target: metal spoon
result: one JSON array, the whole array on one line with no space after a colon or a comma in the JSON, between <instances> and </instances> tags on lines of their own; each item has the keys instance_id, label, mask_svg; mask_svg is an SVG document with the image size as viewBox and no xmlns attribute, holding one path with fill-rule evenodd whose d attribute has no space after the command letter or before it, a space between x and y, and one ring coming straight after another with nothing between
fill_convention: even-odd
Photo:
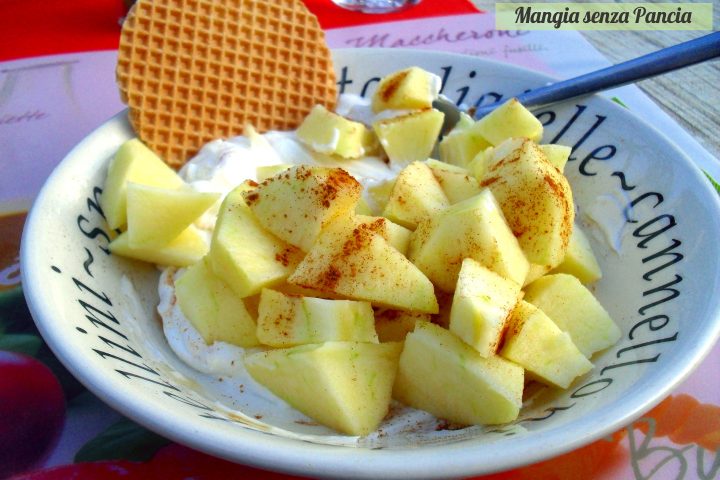
<instances>
[{"instance_id":1,"label":"metal spoon","mask_svg":"<svg viewBox=\"0 0 720 480\"><path fill-rule=\"evenodd\" d=\"M517 95L516 98L526 107L538 107L628 84L720 56L720 31L645 55L628 61L577 77L557 82ZM445 113L442 134L447 134L459 120L461 111L453 102L441 97L433 103L433 107ZM505 102L501 101L490 105L477 107L472 115L475 120L480 119Z\"/></svg>"}]
</instances>

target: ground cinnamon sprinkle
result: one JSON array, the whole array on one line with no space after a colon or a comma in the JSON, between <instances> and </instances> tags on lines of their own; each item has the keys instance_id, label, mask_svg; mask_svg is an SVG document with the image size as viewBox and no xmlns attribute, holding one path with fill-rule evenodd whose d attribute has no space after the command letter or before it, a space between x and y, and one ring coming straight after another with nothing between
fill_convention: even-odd
<instances>
[{"instance_id":1,"label":"ground cinnamon sprinkle","mask_svg":"<svg viewBox=\"0 0 720 480\"><path fill-rule=\"evenodd\" d=\"M378 93L381 98L385 102L389 101L397 90L402 82L408 75L409 71L403 71L391 77L390 81L385 84Z\"/></svg>"},{"instance_id":2,"label":"ground cinnamon sprinkle","mask_svg":"<svg viewBox=\"0 0 720 480\"><path fill-rule=\"evenodd\" d=\"M246 202L248 205L252 205L256 203L259 199L259 195L258 192L254 191L246 194L244 198Z\"/></svg>"}]
</instances>

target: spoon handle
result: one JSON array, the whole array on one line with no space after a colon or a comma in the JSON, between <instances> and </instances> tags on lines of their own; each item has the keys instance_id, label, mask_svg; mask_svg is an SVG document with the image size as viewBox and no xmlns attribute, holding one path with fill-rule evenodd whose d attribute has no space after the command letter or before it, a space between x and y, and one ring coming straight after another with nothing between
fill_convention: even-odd
<instances>
[{"instance_id":1,"label":"spoon handle","mask_svg":"<svg viewBox=\"0 0 720 480\"><path fill-rule=\"evenodd\" d=\"M720 56L720 31L708 35L654 52L622 63L576 77L531 90L516 97L525 107L536 107L624 85ZM497 108L498 104L478 107L474 117L478 119Z\"/></svg>"}]
</instances>

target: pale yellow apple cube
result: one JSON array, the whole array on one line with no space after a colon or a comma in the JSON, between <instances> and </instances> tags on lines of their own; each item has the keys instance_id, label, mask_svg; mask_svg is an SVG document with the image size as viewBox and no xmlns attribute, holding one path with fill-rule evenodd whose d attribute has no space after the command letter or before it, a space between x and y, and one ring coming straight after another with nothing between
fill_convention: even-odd
<instances>
[{"instance_id":1,"label":"pale yellow apple cube","mask_svg":"<svg viewBox=\"0 0 720 480\"><path fill-rule=\"evenodd\" d=\"M128 232L130 245L134 248L145 246L158 247L168 243L176 237L196 220L208 209L218 201L220 194L213 192L201 192L188 188L179 188L171 189L156 187L129 182L127 186L127 206Z\"/></svg>"},{"instance_id":2,"label":"pale yellow apple cube","mask_svg":"<svg viewBox=\"0 0 720 480\"><path fill-rule=\"evenodd\" d=\"M204 259L188 267L175 282L175 294L181 310L185 316L209 345L219 341L245 347L258 346L256 335L256 323L248 311L242 299L237 296L228 285L212 272Z\"/></svg>"},{"instance_id":3,"label":"pale yellow apple cube","mask_svg":"<svg viewBox=\"0 0 720 480\"><path fill-rule=\"evenodd\" d=\"M375 330L373 310L369 302L342 300L333 300L292 295L269 289L263 289L260 296L257 325L257 337L261 343L274 347L289 347L303 344L320 343L327 341L357 341L378 343L378 338Z\"/></svg>"},{"instance_id":4,"label":"pale yellow apple cube","mask_svg":"<svg viewBox=\"0 0 720 480\"><path fill-rule=\"evenodd\" d=\"M572 191L568 182L563 174L546 161L542 152L534 142L526 139L511 139L496 147L488 161L486 171L480 183L490 189L499 203L509 226L517 238L528 260L533 263L553 268L560 264L567 251L574 221L574 207Z\"/></svg>"},{"instance_id":5,"label":"pale yellow apple cube","mask_svg":"<svg viewBox=\"0 0 720 480\"><path fill-rule=\"evenodd\" d=\"M209 255L209 261L214 273L221 278L242 298L258 294L264 287L271 287L283 282L293 271L302 257L302 252L297 248L285 242L263 228L243 198L243 194L252 189L245 184L241 184L228 194L222 203L213 235Z\"/></svg>"},{"instance_id":6,"label":"pale yellow apple cube","mask_svg":"<svg viewBox=\"0 0 720 480\"><path fill-rule=\"evenodd\" d=\"M164 266L172 266L185 267L200 261L208 252L208 244L203 235L197 228L191 225L168 243L160 246L149 246L131 247L128 232L124 232L114 239L109 245L110 251L114 254Z\"/></svg>"},{"instance_id":7,"label":"pale yellow apple cube","mask_svg":"<svg viewBox=\"0 0 720 480\"><path fill-rule=\"evenodd\" d=\"M418 67L411 67L393 73L384 77L380 82L372 97L372 109L375 114L386 109L403 110L423 109L431 107L433 102L438 96L441 82L439 77Z\"/></svg>"},{"instance_id":8,"label":"pale yellow apple cube","mask_svg":"<svg viewBox=\"0 0 720 480\"><path fill-rule=\"evenodd\" d=\"M489 189L483 189L480 194L453 205L439 214L420 223L412 235L408 257L438 288L447 292L454 292L462 262L466 258L472 258L499 275L521 285L527 274L529 266L517 240L508 226L499 205Z\"/></svg>"},{"instance_id":9,"label":"pale yellow apple cube","mask_svg":"<svg viewBox=\"0 0 720 480\"><path fill-rule=\"evenodd\" d=\"M572 148L568 146L553 144L543 144L538 146L545 155L546 159L561 172L563 171L571 153Z\"/></svg>"},{"instance_id":10,"label":"pale yellow apple cube","mask_svg":"<svg viewBox=\"0 0 720 480\"><path fill-rule=\"evenodd\" d=\"M376 121L372 126L391 163L402 166L418 161L423 161L428 159L434 147L443 124L444 114L437 110L429 108L410 113Z\"/></svg>"},{"instance_id":11,"label":"pale yellow apple cube","mask_svg":"<svg viewBox=\"0 0 720 480\"><path fill-rule=\"evenodd\" d=\"M407 405L429 412L438 417L463 425L490 425L511 422L517 418L521 406L524 381L523 368L496 355L485 358L449 331L431 323L419 322L413 332L406 336L393 392L394 398Z\"/></svg>"},{"instance_id":12,"label":"pale yellow apple cube","mask_svg":"<svg viewBox=\"0 0 720 480\"><path fill-rule=\"evenodd\" d=\"M258 166L256 169L256 174L257 182L262 182L268 179L293 167L293 164L279 164L275 165L270 165Z\"/></svg>"},{"instance_id":13,"label":"pale yellow apple cube","mask_svg":"<svg viewBox=\"0 0 720 480\"><path fill-rule=\"evenodd\" d=\"M290 284L352 299L369 301L378 306L436 314L438 308L433 285L424 274L382 236L382 223L376 222L358 225L351 219L339 219L324 228L318 239L297 268L287 280Z\"/></svg>"},{"instance_id":14,"label":"pale yellow apple cube","mask_svg":"<svg viewBox=\"0 0 720 480\"><path fill-rule=\"evenodd\" d=\"M433 172L424 162L413 162L402 170L397 177L391 195L381 215L409 229L415 229L420 221L433 215L449 206L449 201Z\"/></svg>"},{"instance_id":15,"label":"pale yellow apple cube","mask_svg":"<svg viewBox=\"0 0 720 480\"><path fill-rule=\"evenodd\" d=\"M512 98L479 120L470 129L493 145L497 145L510 138L527 138L534 141L539 141L542 137L543 131L543 127L540 121L516 99Z\"/></svg>"},{"instance_id":16,"label":"pale yellow apple cube","mask_svg":"<svg viewBox=\"0 0 720 480\"><path fill-rule=\"evenodd\" d=\"M476 155L492 145L472 128L458 129L456 128L443 138L438 145L440 157L442 161L465 168L469 167L470 163Z\"/></svg>"},{"instance_id":17,"label":"pale yellow apple cube","mask_svg":"<svg viewBox=\"0 0 720 480\"><path fill-rule=\"evenodd\" d=\"M336 155L343 158L358 158L366 154L365 147L368 143L367 128L361 123L350 120L327 110L323 105L315 105L297 130L297 138L314 150L321 153Z\"/></svg>"},{"instance_id":18,"label":"pale yellow apple cube","mask_svg":"<svg viewBox=\"0 0 720 480\"><path fill-rule=\"evenodd\" d=\"M399 310L387 309L381 309L375 312L375 328L380 342L404 341L407 334L413 331L417 323L423 321L427 322L431 321L431 315L424 313L411 312Z\"/></svg>"},{"instance_id":19,"label":"pale yellow apple cube","mask_svg":"<svg viewBox=\"0 0 720 480\"><path fill-rule=\"evenodd\" d=\"M136 138L127 141L121 145L109 165L100 202L104 214L110 228L115 229L123 227L126 223L127 196L126 195L128 182L133 182L151 186L166 188L178 188L184 185L184 181L151 150Z\"/></svg>"},{"instance_id":20,"label":"pale yellow apple cube","mask_svg":"<svg viewBox=\"0 0 720 480\"><path fill-rule=\"evenodd\" d=\"M476 350L482 356L486 358L495 354L501 341L504 330L511 313L521 296L521 288L519 284L502 277L470 258L463 259L454 296L450 316L449 330Z\"/></svg>"},{"instance_id":21,"label":"pale yellow apple cube","mask_svg":"<svg viewBox=\"0 0 720 480\"><path fill-rule=\"evenodd\" d=\"M429 166L451 205L476 195L480 193L481 189L477 180L471 172L464 168L453 165L433 159L429 159L425 163Z\"/></svg>"},{"instance_id":22,"label":"pale yellow apple cube","mask_svg":"<svg viewBox=\"0 0 720 480\"><path fill-rule=\"evenodd\" d=\"M390 245L404 255L406 255L409 245L412 231L383 217L380 217L356 214L352 219L355 228L361 227L366 228L371 228L384 238Z\"/></svg>"},{"instance_id":23,"label":"pale yellow apple cube","mask_svg":"<svg viewBox=\"0 0 720 480\"><path fill-rule=\"evenodd\" d=\"M582 353L589 358L596 352L603 350L615 344L621 338L621 331L604 308L588 289L574 276L566 274L545 275L531 284L525 290L525 300L541 309L555 322L562 331L568 332L573 342Z\"/></svg>"},{"instance_id":24,"label":"pale yellow apple cube","mask_svg":"<svg viewBox=\"0 0 720 480\"><path fill-rule=\"evenodd\" d=\"M601 268L586 235L579 226L575 223L567 251L563 261L553 271L553 273L565 273L573 275L586 285L598 281L602 276Z\"/></svg>"},{"instance_id":25,"label":"pale yellow apple cube","mask_svg":"<svg viewBox=\"0 0 720 480\"><path fill-rule=\"evenodd\" d=\"M344 434L364 436L376 430L389 410L393 383L396 376L398 359L402 346L398 343L327 342L320 344L312 344L251 354L245 357L245 366L254 379L301 412L320 423Z\"/></svg>"},{"instance_id":26,"label":"pale yellow apple cube","mask_svg":"<svg viewBox=\"0 0 720 480\"><path fill-rule=\"evenodd\" d=\"M343 169L304 165L298 165L264 181L255 189L244 193L245 202L263 227L284 241L306 252L311 248L323 227L330 221L339 216L352 214L360 198L362 186Z\"/></svg>"},{"instance_id":27,"label":"pale yellow apple cube","mask_svg":"<svg viewBox=\"0 0 720 480\"><path fill-rule=\"evenodd\" d=\"M500 355L524 368L536 379L544 383L561 388L568 388L574 379L590 371L593 367L592 363L578 350L567 333L560 330L556 324L540 309L524 301L520 301L512 313L504 344Z\"/></svg>"}]
</instances>

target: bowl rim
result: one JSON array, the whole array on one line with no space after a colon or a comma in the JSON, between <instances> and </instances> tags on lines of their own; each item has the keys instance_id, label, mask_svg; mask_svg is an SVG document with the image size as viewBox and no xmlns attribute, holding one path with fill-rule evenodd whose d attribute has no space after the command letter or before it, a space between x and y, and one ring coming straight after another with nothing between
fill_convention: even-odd
<instances>
[{"instance_id":1,"label":"bowl rim","mask_svg":"<svg viewBox=\"0 0 720 480\"><path fill-rule=\"evenodd\" d=\"M127 110L123 110L95 130L71 150L49 176L29 211L22 238L20 259L23 290L30 312L47 344L70 372L92 392L120 413L174 441L222 458L262 468L290 473L330 477L339 475L361 478L447 478L496 472L520 467L573 450L623 428L658 403L692 372L709 353L720 335L720 299L711 298L708 310L713 316L706 331L684 363L674 363L658 374L658 389L648 393L643 389L638 389L622 399L622 407L618 416L619 400L596 410L594 414L545 431L541 434L513 440L513 449L494 443L475 445L470 440L441 445L380 449L352 448L311 443L248 430L240 430L232 441L222 441L212 429L204 431L198 419L174 423L152 408L141 397L125 394L121 389L112 389L113 381L99 369L89 368L85 354L63 347L64 330L52 321L53 311L51 303L40 287L44 271L29 245L33 236L42 229L39 210L48 203L51 188L80 153L99 138L109 128L130 128L127 119ZM490 65L520 75L552 80L548 75L497 61L461 54L408 49L351 48L332 50L335 56L397 55ZM637 124L666 145L691 173L706 192L716 211L720 212L720 198L691 159L660 131L632 112L597 94L592 96L593 100L603 102L603 107L632 117ZM566 429L573 429L574 435L568 439Z\"/></svg>"}]
</instances>

